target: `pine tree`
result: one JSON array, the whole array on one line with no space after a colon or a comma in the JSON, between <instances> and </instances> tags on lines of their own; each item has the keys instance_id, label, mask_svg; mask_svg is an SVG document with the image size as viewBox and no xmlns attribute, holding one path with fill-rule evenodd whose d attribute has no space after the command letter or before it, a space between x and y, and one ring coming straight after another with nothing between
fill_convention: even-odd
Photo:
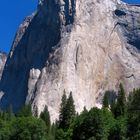
<instances>
[{"instance_id":1,"label":"pine tree","mask_svg":"<svg viewBox=\"0 0 140 140\"><path fill-rule=\"evenodd\" d=\"M50 134L50 140L55 140L56 138L55 139L56 135L56 132L57 128L56 123L54 123L51 125Z\"/></svg>"},{"instance_id":2,"label":"pine tree","mask_svg":"<svg viewBox=\"0 0 140 140\"><path fill-rule=\"evenodd\" d=\"M131 139L137 139L139 140L140 138L140 89L136 89L138 90L134 90L132 94L131 92L131 94L128 101L129 102L128 105L129 103L128 110L128 137Z\"/></svg>"},{"instance_id":3,"label":"pine tree","mask_svg":"<svg viewBox=\"0 0 140 140\"><path fill-rule=\"evenodd\" d=\"M14 116L12 105L10 105L7 110L6 112L8 117L7 119L11 120L15 117Z\"/></svg>"},{"instance_id":4,"label":"pine tree","mask_svg":"<svg viewBox=\"0 0 140 140\"><path fill-rule=\"evenodd\" d=\"M105 92L103 100L103 108L109 108L109 101L108 96L108 92Z\"/></svg>"},{"instance_id":5,"label":"pine tree","mask_svg":"<svg viewBox=\"0 0 140 140\"><path fill-rule=\"evenodd\" d=\"M84 107L82 113L83 114L88 112L88 111L84 105ZM77 114L77 116L78 116L78 115Z\"/></svg>"},{"instance_id":6,"label":"pine tree","mask_svg":"<svg viewBox=\"0 0 140 140\"><path fill-rule=\"evenodd\" d=\"M64 92L64 93L61 100L60 110L59 121L59 128L65 128L66 118L66 107L67 99L65 91Z\"/></svg>"},{"instance_id":7,"label":"pine tree","mask_svg":"<svg viewBox=\"0 0 140 140\"><path fill-rule=\"evenodd\" d=\"M38 110L37 105L34 109L34 116L37 117L38 117Z\"/></svg>"},{"instance_id":8,"label":"pine tree","mask_svg":"<svg viewBox=\"0 0 140 140\"><path fill-rule=\"evenodd\" d=\"M75 108L74 101L72 96L72 92L71 91L67 100L66 96L65 91L62 97L61 104L60 112L59 121L59 128L61 128L65 130L69 127L71 121L74 117L76 112L75 113Z\"/></svg>"},{"instance_id":9,"label":"pine tree","mask_svg":"<svg viewBox=\"0 0 140 140\"><path fill-rule=\"evenodd\" d=\"M116 101L114 100L112 100L110 107L110 109L113 115L116 116L115 114L116 106Z\"/></svg>"},{"instance_id":10,"label":"pine tree","mask_svg":"<svg viewBox=\"0 0 140 140\"><path fill-rule=\"evenodd\" d=\"M45 122L47 127L48 127L49 130L51 125L51 124L49 110L48 112L48 107L46 105L43 112L41 112L40 117L43 121L44 119L44 123Z\"/></svg>"},{"instance_id":11,"label":"pine tree","mask_svg":"<svg viewBox=\"0 0 140 140\"><path fill-rule=\"evenodd\" d=\"M112 114L109 110L105 109L91 108L87 113L83 113L78 116L73 123L73 127L72 125L73 131L72 140L87 140L91 139L95 140L107 140L108 138L110 129L113 125L114 118L113 118ZM113 138L112 140L114 140Z\"/></svg>"},{"instance_id":12,"label":"pine tree","mask_svg":"<svg viewBox=\"0 0 140 140\"><path fill-rule=\"evenodd\" d=\"M25 104L17 114L18 117L27 117L32 116L32 113L31 104L27 104L26 106Z\"/></svg>"},{"instance_id":13,"label":"pine tree","mask_svg":"<svg viewBox=\"0 0 140 140\"><path fill-rule=\"evenodd\" d=\"M122 84L120 84L120 88L118 94L117 102L115 112L115 117L124 116L126 112L126 101L125 92Z\"/></svg>"},{"instance_id":14,"label":"pine tree","mask_svg":"<svg viewBox=\"0 0 140 140\"><path fill-rule=\"evenodd\" d=\"M66 128L68 128L72 120L75 116L76 114L74 102L72 94L72 93L71 91L67 100L66 109Z\"/></svg>"}]
</instances>

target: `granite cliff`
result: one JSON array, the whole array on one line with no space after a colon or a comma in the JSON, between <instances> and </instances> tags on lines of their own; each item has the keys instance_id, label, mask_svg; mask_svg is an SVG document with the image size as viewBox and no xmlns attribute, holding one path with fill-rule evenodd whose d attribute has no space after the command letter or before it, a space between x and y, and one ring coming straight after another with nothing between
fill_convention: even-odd
<instances>
[{"instance_id":1,"label":"granite cliff","mask_svg":"<svg viewBox=\"0 0 140 140\"><path fill-rule=\"evenodd\" d=\"M52 120L54 120L58 117L60 101L64 90L68 93L72 91L75 102L76 109L79 113L85 105L88 109L94 106L100 106L102 97L105 90L117 90L120 82L123 84L128 94L134 88L140 87L140 9L139 5L129 5L118 0L41 0L35 13L25 19L18 30L10 53L6 63L0 84L1 96L0 107L3 109L11 104L16 112L24 103L32 103L33 112L36 107L40 113L43 109L45 105L47 105L51 115Z\"/></svg>"},{"instance_id":2,"label":"granite cliff","mask_svg":"<svg viewBox=\"0 0 140 140\"><path fill-rule=\"evenodd\" d=\"M3 52L0 52L0 80L1 78L5 64L7 58L7 54Z\"/></svg>"}]
</instances>

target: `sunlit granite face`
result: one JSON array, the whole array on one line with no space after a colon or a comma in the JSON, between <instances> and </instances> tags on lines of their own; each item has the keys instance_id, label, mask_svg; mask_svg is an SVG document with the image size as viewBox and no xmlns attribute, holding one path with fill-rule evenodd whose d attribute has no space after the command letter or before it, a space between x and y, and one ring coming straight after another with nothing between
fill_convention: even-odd
<instances>
[{"instance_id":1,"label":"sunlit granite face","mask_svg":"<svg viewBox=\"0 0 140 140\"><path fill-rule=\"evenodd\" d=\"M0 80L1 78L5 64L7 58L7 54L2 52L0 52Z\"/></svg>"}]
</instances>

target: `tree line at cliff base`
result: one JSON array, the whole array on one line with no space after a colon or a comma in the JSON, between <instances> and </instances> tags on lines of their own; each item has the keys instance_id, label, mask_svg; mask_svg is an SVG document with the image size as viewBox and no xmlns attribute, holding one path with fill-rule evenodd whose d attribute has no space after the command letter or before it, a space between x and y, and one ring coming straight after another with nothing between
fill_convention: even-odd
<instances>
[{"instance_id":1,"label":"tree line at cliff base","mask_svg":"<svg viewBox=\"0 0 140 140\"><path fill-rule=\"evenodd\" d=\"M11 105L6 111L0 111L0 140L140 140L140 89L134 89L132 93L131 93L126 98L126 93L121 83L119 89L117 93L113 91L106 91L102 100L103 105L101 109L94 107L89 110L87 110L85 106L82 111L79 115L75 110L74 102L71 91L68 97L65 91L63 95L61 101L59 119L55 123L51 123L48 108L49 107L45 106L44 110L38 117L38 113L37 108L32 115L31 105L26 105L20 109L17 113L13 113Z\"/></svg>"}]
</instances>

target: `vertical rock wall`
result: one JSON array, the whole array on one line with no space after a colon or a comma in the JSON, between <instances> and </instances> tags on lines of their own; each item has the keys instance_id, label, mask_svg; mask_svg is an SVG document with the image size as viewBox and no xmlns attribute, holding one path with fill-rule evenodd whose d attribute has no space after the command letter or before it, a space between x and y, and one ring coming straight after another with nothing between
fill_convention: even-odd
<instances>
[{"instance_id":1,"label":"vertical rock wall","mask_svg":"<svg viewBox=\"0 0 140 140\"><path fill-rule=\"evenodd\" d=\"M40 113L43 109L45 105L47 105L51 115L51 119L54 120L58 117L60 101L63 94L64 90L68 93L72 91L75 102L76 110L80 113L85 105L88 109L95 105L100 107L103 94L105 90L116 90L121 82L123 83L127 93L133 89L140 86L140 71L139 36L140 32L139 23L140 8L137 6L130 6L118 0L41 0L38 6L37 12L33 15L21 25L6 64L0 85L1 93L3 96L0 103L0 107L4 109L10 104L12 104L16 112L25 102L32 104L33 111L37 107Z\"/></svg>"}]
</instances>

